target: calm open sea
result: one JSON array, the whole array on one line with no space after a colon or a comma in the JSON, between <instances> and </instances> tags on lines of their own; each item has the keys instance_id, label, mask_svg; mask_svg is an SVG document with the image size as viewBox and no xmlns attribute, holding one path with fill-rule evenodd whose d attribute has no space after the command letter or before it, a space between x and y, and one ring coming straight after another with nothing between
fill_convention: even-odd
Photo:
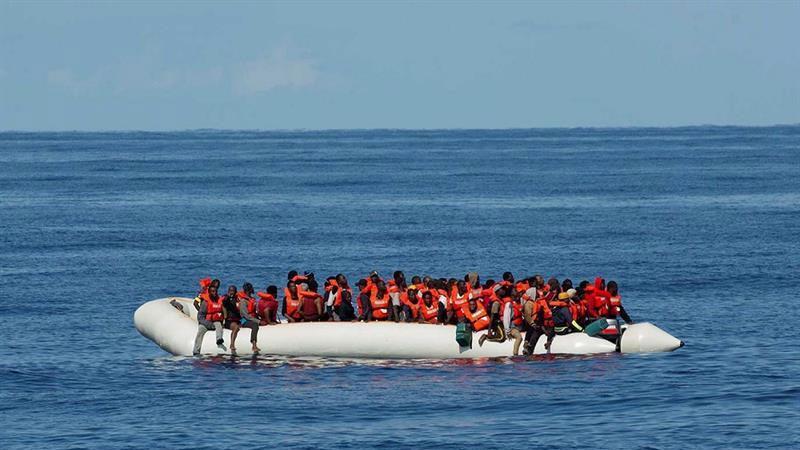
<instances>
[{"instance_id":1,"label":"calm open sea","mask_svg":"<svg viewBox=\"0 0 800 450\"><path fill-rule=\"evenodd\" d=\"M800 443L800 349L797 315L800 266L800 126L764 128L592 129L543 130L259 132L198 131L167 133L0 133L0 272L3 284L0 320L5 325L0 353L0 445L3 449L58 448L246 448L269 447L344 448L381 447L430 448L796 448ZM495 278L507 269L519 276L537 273L580 281L601 274L617 281L633 319L652 321L688 344L670 354L503 360L398 362L297 359L189 359L172 357L138 334L131 323L134 310L146 300L172 295L193 296L198 278L212 274L228 283L280 284L292 268L324 276L342 271L353 281L373 269L459 277L471 269Z\"/></svg>"}]
</instances>

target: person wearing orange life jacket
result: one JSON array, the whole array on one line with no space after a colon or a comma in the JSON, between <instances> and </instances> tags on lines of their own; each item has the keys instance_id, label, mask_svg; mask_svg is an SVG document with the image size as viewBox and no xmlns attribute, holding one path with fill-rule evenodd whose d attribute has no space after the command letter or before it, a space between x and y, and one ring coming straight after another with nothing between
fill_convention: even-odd
<instances>
[{"instance_id":1,"label":"person wearing orange life jacket","mask_svg":"<svg viewBox=\"0 0 800 450\"><path fill-rule=\"evenodd\" d=\"M444 324L446 317L446 313L444 305L438 301L433 301L433 294L429 291L425 291L422 295L422 301L418 309L418 319L420 323L437 324Z\"/></svg>"},{"instance_id":2,"label":"person wearing orange life jacket","mask_svg":"<svg viewBox=\"0 0 800 450\"><path fill-rule=\"evenodd\" d=\"M479 295L484 305L487 309L490 308L492 302L499 300L496 293L500 286L492 279L488 279L482 287Z\"/></svg>"},{"instance_id":3,"label":"person wearing orange life jacket","mask_svg":"<svg viewBox=\"0 0 800 450\"><path fill-rule=\"evenodd\" d=\"M621 329L620 318L629 324L634 323L622 305L617 283L613 280L608 282L607 289L609 296L607 300L606 313L606 317L614 319L618 340L617 345L619 345L619 337L621 337Z\"/></svg>"},{"instance_id":4,"label":"person wearing orange life jacket","mask_svg":"<svg viewBox=\"0 0 800 450\"><path fill-rule=\"evenodd\" d=\"M461 306L462 314L460 321L466 323L471 328L473 332L480 331L489 328L491 320L486 310L481 303L476 300L478 299L470 298L467 303Z\"/></svg>"},{"instance_id":5,"label":"person wearing orange life jacket","mask_svg":"<svg viewBox=\"0 0 800 450\"><path fill-rule=\"evenodd\" d=\"M585 323L586 312L583 304L580 300L580 295L576 289L572 288L566 291L569 295L569 303L570 313L573 320L578 326L582 328ZM579 328L573 327L577 329Z\"/></svg>"},{"instance_id":6,"label":"person wearing orange life jacket","mask_svg":"<svg viewBox=\"0 0 800 450\"><path fill-rule=\"evenodd\" d=\"M366 313L366 321L375 320L385 321L390 319L391 315L391 299L389 295L388 290L385 284L381 279L375 285L375 289L371 291L368 304L368 309Z\"/></svg>"},{"instance_id":7,"label":"person wearing orange life jacket","mask_svg":"<svg viewBox=\"0 0 800 450\"><path fill-rule=\"evenodd\" d=\"M254 289L251 283L245 282L241 291L237 292L240 321L240 328L247 328L251 330L251 334L250 341L253 354L257 354L261 351L257 344L257 340L259 328L259 320L257 316L257 303L253 295ZM232 337L231 351L234 352L234 338Z\"/></svg>"},{"instance_id":8,"label":"person wearing orange life jacket","mask_svg":"<svg viewBox=\"0 0 800 450\"><path fill-rule=\"evenodd\" d=\"M278 321L277 314L279 306L277 299L277 288L274 284L267 287L266 292L259 291L256 294L259 298L257 306L257 313L260 320L260 325L270 325L279 323Z\"/></svg>"},{"instance_id":9,"label":"person wearing orange life jacket","mask_svg":"<svg viewBox=\"0 0 800 450\"><path fill-rule=\"evenodd\" d=\"M400 300L402 304L402 317L405 322L419 321L419 312L421 305L421 301L418 295L418 291L416 285L410 285L405 293L401 294Z\"/></svg>"},{"instance_id":10,"label":"person wearing orange life jacket","mask_svg":"<svg viewBox=\"0 0 800 450\"><path fill-rule=\"evenodd\" d=\"M223 332L223 323L224 317L222 299L218 294L216 285L212 282L208 287L206 292L200 295L200 306L197 317L198 323L198 329L195 340L192 354L196 356L200 354L203 337L208 330L215 330L216 334L216 345L225 352L227 349L222 338Z\"/></svg>"},{"instance_id":11,"label":"person wearing orange life jacket","mask_svg":"<svg viewBox=\"0 0 800 450\"><path fill-rule=\"evenodd\" d=\"M506 336L515 340L513 354L515 356L519 354L519 348L522 342L523 320L522 311L523 313L523 299L526 293L518 291L510 291L508 288L502 287L496 291L499 298L499 302L503 328Z\"/></svg>"},{"instance_id":12,"label":"person wearing orange life jacket","mask_svg":"<svg viewBox=\"0 0 800 450\"><path fill-rule=\"evenodd\" d=\"M622 318L627 324L633 323L630 317L623 307L617 284L614 280L608 282L607 286L607 290L609 294L609 297L607 301L606 314L606 318L615 319Z\"/></svg>"},{"instance_id":13,"label":"person wearing orange life jacket","mask_svg":"<svg viewBox=\"0 0 800 450\"><path fill-rule=\"evenodd\" d=\"M201 300L200 296L206 293L209 286L213 284L218 290L220 285L220 281L218 279L204 278L199 280L200 289L197 295L193 300L193 304L196 310L199 310Z\"/></svg>"},{"instance_id":14,"label":"person wearing orange life jacket","mask_svg":"<svg viewBox=\"0 0 800 450\"><path fill-rule=\"evenodd\" d=\"M365 289L371 292L377 290L377 284L379 281L384 282L377 271L372 271L369 275L365 280L367 284L366 285Z\"/></svg>"},{"instance_id":15,"label":"person wearing orange life jacket","mask_svg":"<svg viewBox=\"0 0 800 450\"><path fill-rule=\"evenodd\" d=\"M285 289L284 290L284 300L282 308L282 313L289 323L296 322L301 320L300 307L303 297L300 292L302 292L293 281L288 281Z\"/></svg>"},{"instance_id":16,"label":"person wearing orange life jacket","mask_svg":"<svg viewBox=\"0 0 800 450\"><path fill-rule=\"evenodd\" d=\"M523 308L523 328L525 331L525 340L523 353L526 355L532 355L538 341L542 335L547 335L547 340L545 346L549 354L550 350L550 345L555 334L552 325L552 317L550 308L548 304L548 299L552 293L548 292L545 296L534 299L527 296ZM543 290L549 290L549 286L548 288Z\"/></svg>"},{"instance_id":17,"label":"person wearing orange life jacket","mask_svg":"<svg viewBox=\"0 0 800 450\"><path fill-rule=\"evenodd\" d=\"M497 300L491 302L487 310L490 318L490 324L488 332L480 337L478 346L482 346L487 339L494 342L503 342L507 339L506 329L503 325L503 319L504 309L507 303L512 300L508 296L512 291L509 287L501 286L497 291Z\"/></svg>"},{"instance_id":18,"label":"person wearing orange life jacket","mask_svg":"<svg viewBox=\"0 0 800 450\"><path fill-rule=\"evenodd\" d=\"M456 282L451 291L448 304L448 323L455 323L464 317L464 310L463 306L466 305L472 295L471 291L463 280Z\"/></svg>"},{"instance_id":19,"label":"person wearing orange life jacket","mask_svg":"<svg viewBox=\"0 0 800 450\"><path fill-rule=\"evenodd\" d=\"M329 304L335 320L344 321L351 321L355 319L355 315L352 304L352 290L349 286L346 277L342 274L338 274L334 277L329 277L325 288L326 292L327 304Z\"/></svg>"}]
</instances>

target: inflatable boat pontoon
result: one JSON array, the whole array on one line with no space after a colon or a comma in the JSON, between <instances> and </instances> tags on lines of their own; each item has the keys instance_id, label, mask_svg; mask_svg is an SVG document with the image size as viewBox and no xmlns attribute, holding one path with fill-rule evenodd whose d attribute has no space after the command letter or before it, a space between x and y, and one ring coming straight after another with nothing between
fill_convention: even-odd
<instances>
[{"instance_id":1,"label":"inflatable boat pontoon","mask_svg":"<svg viewBox=\"0 0 800 450\"><path fill-rule=\"evenodd\" d=\"M459 346L455 339L455 326L388 322L301 322L259 327L258 344L263 355L393 359L432 359L508 357L513 355L513 340L499 343L488 341L479 347L477 340L485 331L475 333L472 348ZM140 306L134 314L134 323L140 333L171 354L181 356L191 356L197 329L196 311L192 304L192 299L175 297L153 300ZM621 353L667 352L681 347L684 343L650 323L637 323L632 325L624 325L620 345ZM608 340L583 333L573 333L553 338L551 353L579 355L616 352L616 345ZM204 338L200 352L207 355L230 354L216 346L214 331L208 331ZM239 355L251 355L250 329L244 329L237 335L236 348ZM546 339L543 335L536 345L534 354L546 354L544 346ZM230 330L224 330L225 345L230 347ZM182 307L182 312L173 303Z\"/></svg>"}]
</instances>

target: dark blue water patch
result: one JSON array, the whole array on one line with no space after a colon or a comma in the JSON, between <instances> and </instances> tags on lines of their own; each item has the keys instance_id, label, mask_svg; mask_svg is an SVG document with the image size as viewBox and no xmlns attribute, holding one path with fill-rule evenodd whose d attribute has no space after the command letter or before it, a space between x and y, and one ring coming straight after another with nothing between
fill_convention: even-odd
<instances>
[{"instance_id":1,"label":"dark blue water patch","mask_svg":"<svg viewBox=\"0 0 800 450\"><path fill-rule=\"evenodd\" d=\"M0 271L4 284L0 318L11 326L0 349L0 437L3 448L216 448L223 444L309 448L528 446L569 449L597 442L612 448L792 448L800 444L795 425L800 417L800 353L791 319L800 262L800 126L756 128L698 127L667 129L221 131L93 133L0 133ZM457 361L375 361L270 358L172 358L135 331L131 317L138 304L157 297L194 294L198 277L213 275L227 283L282 284L289 269L312 270L321 276L343 272L353 280L373 270L460 277L472 269L496 280L503 271L591 280L598 274L619 282L625 304L635 319L651 321L688 343L671 354ZM212 424L221 441L201 439L200 424Z\"/></svg>"}]
</instances>

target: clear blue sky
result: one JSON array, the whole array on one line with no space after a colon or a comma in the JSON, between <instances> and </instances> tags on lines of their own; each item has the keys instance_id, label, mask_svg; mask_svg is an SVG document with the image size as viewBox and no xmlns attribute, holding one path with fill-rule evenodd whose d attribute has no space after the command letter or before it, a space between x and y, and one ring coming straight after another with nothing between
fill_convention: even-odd
<instances>
[{"instance_id":1,"label":"clear blue sky","mask_svg":"<svg viewBox=\"0 0 800 450\"><path fill-rule=\"evenodd\" d=\"M579 2L438 3L298 2L289 3L135 2L0 2L0 129L31 130L185 129L196 128L260 129L397 128L471 128L733 124L759 125L800 122L800 1L764 2Z\"/></svg>"}]
</instances>

